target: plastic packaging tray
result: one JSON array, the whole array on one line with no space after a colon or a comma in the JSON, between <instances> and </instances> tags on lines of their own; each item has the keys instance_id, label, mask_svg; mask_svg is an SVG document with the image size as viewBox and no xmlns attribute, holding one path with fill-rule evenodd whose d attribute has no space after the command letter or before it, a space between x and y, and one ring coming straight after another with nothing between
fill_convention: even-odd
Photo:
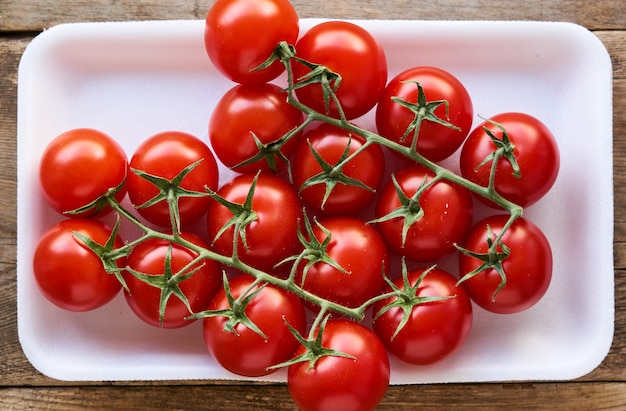
<instances>
[{"instance_id":1,"label":"plastic packaging tray","mask_svg":"<svg viewBox=\"0 0 626 411\"><path fill-rule=\"evenodd\" d=\"M413 65L435 65L451 72L465 84L473 99L476 113L485 117L504 111L524 111L539 118L552 129L560 145L562 163L559 177L552 191L524 214L542 228L552 244L555 263L553 281L543 301L525 313L505 316L490 314L476 308L474 326L466 344L455 354L434 366L410 367L392 360L392 384L516 380L559 380L576 378L593 370L607 354L613 338L614 315L613 280L612 96L611 61L601 42L585 28L567 23L511 22L385 21L358 21L376 36L386 50L391 76ZM26 356L44 375L65 380L242 379L219 368L203 346L200 321L179 330L159 330L141 322L129 311L121 293L112 303L96 311L78 314L60 310L41 297L32 275L31 260L38 237L60 217L48 209L37 186L38 160L47 142L65 130L77 127L94 127L116 137L130 155L141 140L157 132L175 129L206 138L208 121L213 105L233 85L213 69L203 47L203 20L70 24L53 27L34 39L25 52L19 68L18 103L18 247L17 294L19 338ZM284 370L261 380L285 381ZM371 114L357 121L365 127L374 125ZM302 32L319 20L302 20Z\"/></svg>"}]
</instances>

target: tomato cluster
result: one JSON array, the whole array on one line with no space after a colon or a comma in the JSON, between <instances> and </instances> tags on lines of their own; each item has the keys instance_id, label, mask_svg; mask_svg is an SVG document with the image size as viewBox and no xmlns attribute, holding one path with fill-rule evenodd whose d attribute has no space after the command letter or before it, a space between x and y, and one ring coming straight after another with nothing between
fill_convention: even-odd
<instances>
[{"instance_id":1,"label":"tomato cluster","mask_svg":"<svg viewBox=\"0 0 626 411\"><path fill-rule=\"evenodd\" d=\"M44 197L54 209L68 217L45 232L33 257L35 278L44 295L54 304L74 312L94 309L106 304L123 288L130 309L146 323L163 328L179 328L201 318L208 353L227 370L246 377L265 376L281 366L288 367L288 387L294 400L301 409L373 409L383 397L391 375L388 353L409 364L428 365L452 354L464 344L471 330L474 304L494 313L515 313L532 307L546 292L553 272L550 243L538 227L522 216L522 209L540 200L556 181L560 153L550 130L536 118L523 113L501 113L472 129L475 109L467 89L453 74L436 67L411 67L389 80L385 52L373 35L354 23L326 21L300 34L297 14L288 0L218 0L208 13L204 40L208 57L223 75L235 83L207 118L209 142L179 131L167 131L145 139L129 159L114 139L95 129L74 129L52 140L41 159L40 178ZM97 219L112 211L143 231L137 238L120 239L120 220L111 228ZM459 176L439 164L459 151ZM236 172L236 177L218 187L219 164ZM360 117L373 111L376 130L358 127ZM458 260L458 272L446 271L437 265L452 258ZM493 211L478 222L476 207ZM287 69L287 85L278 76ZM127 194L132 207L122 205Z\"/></svg>"}]
</instances>

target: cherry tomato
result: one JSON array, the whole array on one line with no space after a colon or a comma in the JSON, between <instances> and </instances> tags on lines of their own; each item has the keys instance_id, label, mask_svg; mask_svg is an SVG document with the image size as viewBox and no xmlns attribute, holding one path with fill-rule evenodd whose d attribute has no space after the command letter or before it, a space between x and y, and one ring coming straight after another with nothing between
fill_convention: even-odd
<instances>
[{"instance_id":1,"label":"cherry tomato","mask_svg":"<svg viewBox=\"0 0 626 411\"><path fill-rule=\"evenodd\" d=\"M311 185L301 190L300 194L305 204L325 214L347 214L354 213L363 209L372 201L383 179L385 168L385 162L383 152L379 145L371 145L348 162L342 169L343 175L356 180L369 189L356 185L350 185L337 179L333 181L334 186L329 196L324 200L327 187L326 183ZM296 148L292 162L292 173L295 186L300 188L309 179L322 173L322 167L313 154L313 149L329 166L335 166L340 161L353 154L365 144L365 138L329 124L324 123L306 132Z\"/></svg>"},{"instance_id":2,"label":"cherry tomato","mask_svg":"<svg viewBox=\"0 0 626 411\"><path fill-rule=\"evenodd\" d=\"M341 82L336 94L347 120L353 119L361 116L373 108L378 101L385 87L387 80L387 63L385 54L380 44L368 31L353 23L342 21L328 21L317 25L308 30L296 43L296 48L298 57L311 63L323 65L341 76ZM312 84L296 89L296 93L299 100L306 105L322 113L327 113L320 84ZM298 79L308 74L311 70L300 62L293 65L294 78ZM335 117L340 116L335 104L331 102L329 114Z\"/></svg>"},{"instance_id":3,"label":"cherry tomato","mask_svg":"<svg viewBox=\"0 0 626 411\"><path fill-rule=\"evenodd\" d=\"M128 305L139 318L152 326L166 328L179 328L191 324L194 320L185 319L192 314L204 310L221 285L222 274L220 265L212 260L204 259L186 270L181 271L197 258L198 254L190 249L178 244L174 244L162 239L150 238L136 245L128 256L128 267L136 272L150 276L164 278L167 274L174 278L180 278L193 270L198 269L189 277L177 282L179 288L186 297L191 308L192 313L180 298L173 294L167 299L163 319L160 315L161 289L142 281L126 270L123 275L128 287L129 291L124 293ZM197 235L190 233L181 233L182 237L196 245L208 248L207 244ZM166 266L166 258L170 252L170 264Z\"/></svg>"},{"instance_id":4,"label":"cherry tomato","mask_svg":"<svg viewBox=\"0 0 626 411\"><path fill-rule=\"evenodd\" d=\"M473 209L471 193L464 188L446 180L439 180L423 191L418 201L402 208L409 213L407 218L400 216L376 223L378 228L390 249L400 255L417 262L433 262L441 259L456 250L454 244L463 240L472 223ZM396 172L394 177L407 199L413 197L424 182L432 179L434 174L421 165L413 165ZM379 220L400 208L402 204L395 185L391 179L382 188L376 207L375 216ZM423 212L422 216L409 226L404 243L402 234L405 226L419 212Z\"/></svg>"},{"instance_id":5,"label":"cherry tomato","mask_svg":"<svg viewBox=\"0 0 626 411\"><path fill-rule=\"evenodd\" d=\"M218 181L218 172L217 163L210 149L206 144L196 137L187 133L176 131L167 131L152 136L144 141L136 150L130 161L130 167L171 181L187 167L196 162L202 160L199 164L183 178L180 187L190 191L205 192L205 186L213 190L217 189ZM128 175L127 184L129 197L134 206L140 206L158 195L160 191L154 184L131 171ZM178 206L181 225L187 225L199 220L206 214L210 201L210 197L181 197L178 202ZM163 227L172 227L168 202L164 199L148 207L136 208L140 215L153 224Z\"/></svg>"},{"instance_id":6,"label":"cherry tomato","mask_svg":"<svg viewBox=\"0 0 626 411\"><path fill-rule=\"evenodd\" d=\"M298 229L298 223L302 216L301 206L296 192L290 185L274 175L261 173L258 177L251 203L252 210L256 215L256 219L245 227L246 248L239 234L237 240L237 250L238 256L243 262L260 269L272 271L275 265L298 252L300 245L297 235ZM208 212L207 225L209 238L213 240L213 248L218 252L225 255L232 255L235 232L234 225L230 226L218 236L219 231L233 218L233 213L217 201L213 201ZM245 174L237 176L218 191L219 195L230 202L241 205L245 203L254 180L254 175Z\"/></svg>"},{"instance_id":7,"label":"cherry tomato","mask_svg":"<svg viewBox=\"0 0 626 411\"><path fill-rule=\"evenodd\" d=\"M424 66L418 66L403 71L390 81L381 97L376 110L376 124L379 134L390 140L403 144L407 147L411 147L414 135L412 131L405 137L408 127L415 119L415 113L391 99L397 97L403 101L414 104L418 101L418 88L415 82L419 83L423 89L427 102L447 101L447 105L441 104L432 111L435 116L459 128L453 128L428 120L422 120L419 130L417 150L420 154L434 162L440 161L450 156L460 147L470 131L473 121L473 105L469 93L461 82L450 73L439 68Z\"/></svg>"},{"instance_id":8,"label":"cherry tomato","mask_svg":"<svg viewBox=\"0 0 626 411\"><path fill-rule=\"evenodd\" d=\"M496 295L495 293L501 281L500 275L492 268L485 270L463 282L473 301L483 308L489 311L503 314L520 312L528 309L537 303L545 294L551 281L553 264L551 248L547 238L537 226L527 219L521 217L516 219L502 237L502 241L510 250L510 255L503 260L502 265L506 278L506 284ZM490 227L493 239L501 232L509 217L508 215L494 215L484 219L474 225L463 244L463 248L478 253L486 253L488 249L488 243L489 233L486 227ZM461 253L459 260L460 273L462 277L480 267L484 263L480 259ZM502 253L502 248L498 246L498 251Z\"/></svg>"},{"instance_id":9,"label":"cherry tomato","mask_svg":"<svg viewBox=\"0 0 626 411\"><path fill-rule=\"evenodd\" d=\"M527 114L514 112L508 112L493 116L490 120L499 124L505 129L511 142L514 146L513 154L517 162L521 174L518 179L514 174L514 170L510 161L502 158L497 165L495 180L495 190L505 198L523 207L527 207L539 201L552 187L557 177L560 165L560 156L556 140L547 126L537 119ZM490 154L496 150L496 145L484 129L484 126L500 140L504 137L499 127L490 122L484 122L471 132L462 148L460 158L461 173L465 178L484 186L488 186L492 160L478 167ZM483 203L493 207L497 207L494 203L481 197L476 197Z\"/></svg>"},{"instance_id":10,"label":"cherry tomato","mask_svg":"<svg viewBox=\"0 0 626 411\"><path fill-rule=\"evenodd\" d=\"M203 332L206 345L212 357L223 367L229 371L242 376L255 377L271 374L275 371L267 368L290 360L299 343L284 322L287 322L302 335L306 330L306 313L301 300L295 295L273 285L265 285L262 289L245 307L245 314L260 330L264 334L265 338L241 322L234 326L234 332L226 329L228 319L222 316L206 317L203 321ZM239 298L253 284L254 278L248 275L241 274L229 281L230 293L234 299ZM229 303L224 290L217 293L208 306L208 310L224 310L232 308ZM255 286L247 295L257 290L260 286Z\"/></svg>"},{"instance_id":11,"label":"cherry tomato","mask_svg":"<svg viewBox=\"0 0 626 411\"><path fill-rule=\"evenodd\" d=\"M322 337L322 347L341 352L353 357L323 356L315 364L313 368L309 370L309 362L302 362L289 366L287 382L289 392L299 409L305 411L337 409L344 411L357 411L374 410L386 393L389 384L390 372L389 360L383 344L371 330L360 324L347 320L331 320L326 324ZM302 346L295 352L298 356L305 351Z\"/></svg>"},{"instance_id":12,"label":"cherry tomato","mask_svg":"<svg viewBox=\"0 0 626 411\"><path fill-rule=\"evenodd\" d=\"M33 259L33 269L36 282L45 297L54 304L66 310L79 312L92 310L103 306L115 297L121 289L121 284L114 275L107 273L100 258L80 240L75 236L74 232L80 233L102 246L106 244L112 232L111 228L100 221L82 218L76 218L59 222L48 229L40 239L35 251ZM114 248L119 248L123 246L123 241L118 235L114 241ZM116 260L116 264L120 267L125 267L125 258Z\"/></svg>"},{"instance_id":13,"label":"cherry tomato","mask_svg":"<svg viewBox=\"0 0 626 411\"><path fill-rule=\"evenodd\" d=\"M256 71L251 71L269 59L279 42L284 41L290 44L295 44L299 33L299 19L295 9L288 0L218 0L213 5L207 15L205 23L204 42L207 53L214 66L226 77L238 83L265 83L275 78L284 71L284 66L278 61L267 68Z\"/></svg>"},{"instance_id":14,"label":"cherry tomato","mask_svg":"<svg viewBox=\"0 0 626 411\"><path fill-rule=\"evenodd\" d=\"M122 187L115 195L120 202L126 193L125 187L122 186L126 177L128 161L125 153L121 146L107 134L97 130L85 128L80 128L66 131L55 138L46 148L40 160L39 176L44 197L53 209L60 213L76 210L91 203L106 194L109 190ZM101 211L111 209L99 207L77 214L68 214L69 217L91 217L95 215L101 215Z\"/></svg>"},{"instance_id":15,"label":"cherry tomato","mask_svg":"<svg viewBox=\"0 0 626 411\"><path fill-rule=\"evenodd\" d=\"M381 312L387 305L397 300L396 296L379 301L373 307L374 322L373 328L391 354L405 362L416 365L425 365L435 363L454 352L463 345L471 329L472 321L472 305L469 295L461 285L456 285L458 279L444 270L435 268L430 270L420 269L409 272L407 278L412 288L417 285L416 298L442 297L442 299L429 302L422 302L412 307L408 321L394 337L396 331L404 316L404 310L397 306ZM403 278L401 277L393 282L399 289L403 289Z\"/></svg>"},{"instance_id":16,"label":"cherry tomato","mask_svg":"<svg viewBox=\"0 0 626 411\"><path fill-rule=\"evenodd\" d=\"M258 154L259 152L254 136L261 142L265 144L274 142L303 123L304 117L302 112L286 102L286 94L277 86L270 83L260 85L238 85L228 91L220 100L212 112L209 124L209 138L211 145L220 161L228 167L242 173L255 172L260 169L267 171L273 170L266 159L262 158L255 162L239 167L235 167ZM288 159L291 155L295 147L297 138L302 134L298 133L280 148L280 152ZM287 163L276 154L272 156L276 171L283 169Z\"/></svg>"},{"instance_id":17,"label":"cherry tomato","mask_svg":"<svg viewBox=\"0 0 626 411\"><path fill-rule=\"evenodd\" d=\"M323 243L329 234L331 238L326 250L327 254L342 270L324 261L319 261L310 266L308 270L304 273L304 263L299 269L296 282L303 285L304 289L318 296L341 304L348 307L357 307L374 297L383 289L385 284L383 275L388 272L389 260L387 249L381 236L374 228L357 218L345 216L339 216L322 219L313 227L313 233L319 242ZM321 227L330 232L328 235Z\"/></svg>"}]
</instances>

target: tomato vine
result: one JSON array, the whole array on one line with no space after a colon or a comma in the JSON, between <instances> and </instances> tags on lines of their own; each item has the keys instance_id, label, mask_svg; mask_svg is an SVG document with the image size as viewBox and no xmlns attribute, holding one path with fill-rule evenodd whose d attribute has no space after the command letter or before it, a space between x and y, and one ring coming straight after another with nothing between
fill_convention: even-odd
<instances>
[{"instance_id":1,"label":"tomato vine","mask_svg":"<svg viewBox=\"0 0 626 411\"><path fill-rule=\"evenodd\" d=\"M256 278L256 283L266 283L288 290L312 304L320 307L320 316L329 311L358 320L362 320L368 307L380 300L392 297L406 298L406 292L397 288L390 292L376 296L358 307L347 307L325 299L305 290L295 279L296 266L305 259L308 267L321 261L341 269L326 253L325 247L330 239L330 232L324 241L318 242L312 234L311 223L306 215L301 223L306 229L298 235L305 249L302 253L284 260L281 264L294 262L288 278L282 279L242 262L237 252L237 244L241 240L246 248L245 227L258 219L251 205L251 197L254 191L254 183L245 204L235 204L226 200L208 188L203 192L190 191L180 188L181 180L198 165L196 161L172 179L153 176L139 170L133 170L138 176L149 181L159 189L159 194L142 206L147 206L165 199L170 207L171 219L171 233L153 229L143 224L113 196L118 189L110 190L103 198L93 201L100 203L104 199L112 209L141 229L144 234L139 238L114 251L108 246L103 247L85 238L79 237L93 251L100 256L107 271L117 276L125 287L115 260L127 256L136 245L150 238L158 238L187 248L197 253L197 257L180 272L170 275L186 277L193 274L192 267L207 258L249 274ZM268 153L275 153L309 123L323 122L362 136L366 139L365 143L349 156L347 150L336 165L325 164L324 174L311 180L309 184L322 183L327 185L329 193L337 181L346 184L359 184L343 174L342 168L362 151L375 144L388 148L410 159L432 171L434 175L411 199L403 195L406 211L397 211L372 223L408 214L414 214L406 218L403 239L409 226L420 218L420 214L411 209L418 207L419 194L436 182L442 180L453 182L493 202L508 212L510 216L507 223L489 244L489 251L485 254L474 253L457 246L460 251L481 259L485 262L480 269L466 275L460 279L459 284L486 268L495 268L502 278L498 291L507 284L501 261L507 256L506 247L502 252L502 238L512 223L523 214L523 208L500 195L495 189L493 176L486 187L477 184L424 157L415 150L420 124L424 121L433 121L454 128L452 124L434 115L434 108L448 104L444 101L429 102L418 83L418 103L409 103L399 100L398 104L410 107L415 117L404 135L413 135L412 145L408 147L385 138L371 131L354 125L342 113L341 106L335 92L341 85L341 76L324 66L304 61L296 56L294 47L281 42L276 48L273 55L260 68L267 66L278 60L284 65L287 73L288 85L285 91L287 102L305 114L305 121L296 129L290 131L276 141L261 146L258 155L250 159L252 163ZM177 205L180 198L209 196L229 208L233 215L219 233L234 225L238 234L234 237L233 252L229 255L221 254L188 241L180 235L180 222ZM295 96L296 89L318 83L323 88L327 103L332 100L336 104L340 114L338 118L317 111L301 103ZM497 162L504 158L512 162L512 148L507 136L500 141L494 136L500 143L497 150L485 162L493 160L491 174L495 174ZM175 297L187 302L177 290L148 278L141 273L131 271L132 275L155 286L164 288L161 304L162 308L169 298ZM303 79L294 80L292 65L294 60L311 68L311 74ZM214 314L209 313L199 314L190 312L190 319ZM248 296L243 294L236 303L244 305ZM120 222L119 217L112 233L117 233ZM88 205L76 211L79 212L92 206Z\"/></svg>"}]
</instances>

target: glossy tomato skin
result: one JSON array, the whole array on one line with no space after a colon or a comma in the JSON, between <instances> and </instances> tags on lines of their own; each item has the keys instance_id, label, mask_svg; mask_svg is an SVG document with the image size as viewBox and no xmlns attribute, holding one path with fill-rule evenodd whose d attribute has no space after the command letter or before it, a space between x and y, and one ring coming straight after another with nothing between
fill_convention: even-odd
<instances>
[{"instance_id":1,"label":"glossy tomato skin","mask_svg":"<svg viewBox=\"0 0 626 411\"><path fill-rule=\"evenodd\" d=\"M552 278L553 261L551 248L548 240L543 232L534 223L520 216L505 233L502 240L505 245L510 248L510 254L503 262L503 268L506 275L507 283L497 294L494 301L493 296L501 280L499 274L493 269L486 270L467 280L463 283L473 301L481 307L490 312L505 314L517 313L528 309L537 303L546 293ZM509 216L505 215L494 215L480 221L473 226L463 246L468 250L484 254L487 250L487 234L486 225L490 226L494 236L500 233ZM462 254L459 258L460 276L464 275L479 267L483 263L479 259Z\"/></svg>"},{"instance_id":2,"label":"glossy tomato skin","mask_svg":"<svg viewBox=\"0 0 626 411\"><path fill-rule=\"evenodd\" d=\"M560 155L557 143L553 135L546 125L536 118L524 113L508 112L492 116L491 120L497 122L505 128L511 141L515 145L514 154L521 172L521 178L514 177L512 165L508 160L504 159L499 162L496 173L495 182L495 190L507 199L523 207L531 206L538 201L550 190L557 178L560 165ZM487 186L492 165L492 160L477 169L479 164L497 148L482 127L486 127L501 140L503 132L495 125L485 122L472 131L463 146L460 157L461 174L466 178L482 186ZM489 206L496 208L495 204L481 197L477 196L480 201Z\"/></svg>"},{"instance_id":3,"label":"glossy tomato skin","mask_svg":"<svg viewBox=\"0 0 626 411\"><path fill-rule=\"evenodd\" d=\"M99 257L78 239L73 232L77 232L84 235L101 245L105 245L112 231L107 225L97 220L82 218L77 218L62 221L49 228L40 239L35 251L33 259L33 269L36 282L45 297L54 304L66 310L78 312L90 311L103 306L115 297L121 289L121 285L114 275L106 272ZM114 247L119 248L123 246L123 240L117 235ZM125 257L116 261L120 268L125 266Z\"/></svg>"},{"instance_id":4,"label":"glossy tomato skin","mask_svg":"<svg viewBox=\"0 0 626 411\"><path fill-rule=\"evenodd\" d=\"M384 241L376 229L357 218L345 216L337 216L318 220L320 224L313 227L314 234L320 243L326 239L327 235L319 225L330 231L331 239L326 251L329 257L347 272L343 272L325 262L318 262L314 264L304 274L304 264L299 269L296 280L298 284L303 284L304 289L318 296L341 304L348 307L357 307L374 297L383 289L385 284L383 274L388 272L390 259Z\"/></svg>"},{"instance_id":5,"label":"glossy tomato skin","mask_svg":"<svg viewBox=\"0 0 626 411\"><path fill-rule=\"evenodd\" d=\"M278 61L267 68L256 71L252 71L267 60L272 54L279 42L285 41L289 44L295 44L299 33L299 20L296 11L289 0L217 0L208 12L205 22L204 41L207 53L214 66L226 77L235 82L245 84L259 84L268 82L280 75L284 70L284 66Z\"/></svg>"},{"instance_id":6,"label":"glossy tomato skin","mask_svg":"<svg viewBox=\"0 0 626 411\"><path fill-rule=\"evenodd\" d=\"M473 209L471 194L465 188L445 180L440 180L424 191L419 200L419 206L424 212L423 216L409 228L404 245L402 243L403 218L397 218L376 223L378 228L390 249L397 254L417 262L432 262L442 259L456 250L453 244L462 242L472 223ZM405 195L410 198L415 194L425 179L430 180L434 175L424 167L416 164L405 168L395 173L395 177ZM401 205L395 186L391 180L382 187L376 207L375 214L377 219L387 215Z\"/></svg>"},{"instance_id":7,"label":"glossy tomato skin","mask_svg":"<svg viewBox=\"0 0 626 411\"><path fill-rule=\"evenodd\" d=\"M327 184L318 184L310 186L301 190L300 195L304 203L317 211L327 215L346 214L356 213L366 207L373 199L383 179L385 168L385 161L382 149L379 145L371 145L351 160L342 170L346 176L358 180L372 190L356 186L337 183L324 204L323 202ZM292 161L292 173L295 186L300 189L308 179L322 173L322 168L313 155L313 149L330 165L337 165L349 144L348 156L353 154L365 144L365 138L334 126L324 123L307 131L296 148Z\"/></svg>"},{"instance_id":8,"label":"glossy tomato skin","mask_svg":"<svg viewBox=\"0 0 626 411\"><path fill-rule=\"evenodd\" d=\"M348 320L332 319L327 323L323 333L322 342L323 347L342 352L355 357L355 359L335 356L324 356L317 361L313 369L308 370L309 362L297 363L289 367L287 380L288 390L299 409L305 411L318 411L335 409L345 411L362 411L375 409L386 393L389 384L390 372L389 360L383 344L374 332L362 325ZM299 356L303 351L302 347L295 353Z\"/></svg>"},{"instance_id":9,"label":"glossy tomato skin","mask_svg":"<svg viewBox=\"0 0 626 411\"><path fill-rule=\"evenodd\" d=\"M303 303L297 296L283 289L270 285L266 285L246 307L245 312L247 316L263 333L268 338L264 338L241 323L236 326L236 333L223 329L227 321L227 317L208 317L203 320L203 335L210 354L222 367L231 372L242 376L255 377L271 374L277 370L267 370L268 367L282 363L291 359L299 343L284 322L287 322L302 335L306 328L306 315ZM242 273L229 281L231 295L236 299L243 294L254 281L253 277ZM217 293L208 306L208 310L220 310L230 308L224 289Z\"/></svg>"},{"instance_id":10,"label":"glossy tomato skin","mask_svg":"<svg viewBox=\"0 0 626 411\"><path fill-rule=\"evenodd\" d=\"M471 328L473 319L471 299L462 285L456 286L458 279L451 274L435 267L425 275L418 286L417 297L438 297L455 296L450 298L419 304L413 307L409 320L395 338L393 336L404 315L403 310L397 307L392 308L378 316L379 311L396 298L390 298L377 302L373 308L374 321L373 328L376 333L382 340L389 352L402 361L415 365L425 365L434 363L450 355L461 347L466 340ZM418 269L408 273L408 279L411 286L415 285L426 270ZM398 288L403 289L403 279L399 277L394 282Z\"/></svg>"},{"instance_id":11,"label":"glossy tomato skin","mask_svg":"<svg viewBox=\"0 0 626 411\"><path fill-rule=\"evenodd\" d=\"M187 167L197 161L202 160L182 181L181 187L190 191L205 192L205 186L213 190L217 189L219 172L216 161L210 149L202 140L188 133L177 131L166 131L154 135L143 141L135 151L130 162L130 167L157 176L171 180ZM209 197L184 197L179 199L178 206L181 225L185 226L199 220L206 214L210 201ZM137 207L147 202L159 193L157 187L147 180L130 171L128 175L127 184L129 197L133 205ZM171 227L169 208L165 200L146 208L137 208L138 213L151 223L163 227Z\"/></svg>"},{"instance_id":12,"label":"glossy tomato skin","mask_svg":"<svg viewBox=\"0 0 626 411\"><path fill-rule=\"evenodd\" d=\"M298 57L312 63L324 65L341 76L341 84L336 93L347 119L354 119L363 115L375 106L383 91L387 81L387 62L383 49L376 39L368 32L359 26L349 22L339 21L329 21L317 25L308 30L296 43L296 48ZM322 91L319 83L296 89L296 93L299 100L306 105L322 113L326 113ZM298 79L310 72L309 68L299 63L293 65L294 78ZM333 102L330 106L330 115L338 119L339 113L336 106Z\"/></svg>"},{"instance_id":13,"label":"glossy tomato skin","mask_svg":"<svg viewBox=\"0 0 626 411\"><path fill-rule=\"evenodd\" d=\"M417 103L418 89L414 82L418 82L423 88L427 101L432 102L442 100L448 101L448 110L443 103L434 112L437 117L454 125L461 130L457 130L429 121L422 121L419 132L417 151L425 157L435 162L443 160L451 155L460 147L470 131L473 121L473 104L470 96L464 85L454 76L448 72L438 68L426 66L419 66L405 70L389 81L376 108L376 124L379 134L388 139L404 145L410 148L413 138L412 132L403 140L404 135L411 122L415 120L415 114L408 109L393 101L392 97L397 97L404 101L411 103Z\"/></svg>"},{"instance_id":14,"label":"glossy tomato skin","mask_svg":"<svg viewBox=\"0 0 626 411\"><path fill-rule=\"evenodd\" d=\"M61 134L48 144L42 155L40 162L39 176L43 195L52 208L61 214L86 206L105 194L111 189L122 186L126 177L128 161L123 148L110 136L98 130L86 128L70 129ZM94 209L78 214L65 214L70 217L91 217L95 215L102 215L105 210L110 211L108 207L101 212ZM121 201L127 190L123 187L114 196Z\"/></svg>"},{"instance_id":15,"label":"glossy tomato skin","mask_svg":"<svg viewBox=\"0 0 626 411\"><path fill-rule=\"evenodd\" d=\"M252 202L252 209L257 215L257 219L246 227L246 238L249 249L245 248L240 238L238 238L238 256L244 262L254 267L272 272L274 266L286 258L298 253L300 245L297 235L299 222L302 217L301 205L297 194L291 185L274 175L261 173L257 181ZM213 200L208 213L207 222L208 235L213 243L212 247L218 252L225 255L231 255L233 250L234 230L232 226L216 238L217 234L228 221L232 219L233 215L227 208ZM256 175L244 174L235 177L232 181L226 184L218 191L219 195L231 202L243 205Z\"/></svg>"},{"instance_id":16,"label":"glossy tomato skin","mask_svg":"<svg viewBox=\"0 0 626 411\"><path fill-rule=\"evenodd\" d=\"M183 302L174 294L168 299L162 324L159 316L159 309L161 290L138 279L126 270L123 275L128 287L129 291L124 293L128 305L139 318L152 326L166 328L179 328L191 324L194 320L185 319L191 314ZM181 245L171 243L165 240L156 238L150 238L135 246L128 257L128 266L137 272L156 276L163 275L165 271L165 258L171 245L171 270L174 275L194 260L199 254ZM222 281L221 267L216 261L205 259L192 267L199 269L192 276L179 283L179 287L188 300L193 313L204 310L221 285ZM207 244L197 235L190 233L182 233L183 238L199 246L209 248Z\"/></svg>"},{"instance_id":17,"label":"glossy tomato skin","mask_svg":"<svg viewBox=\"0 0 626 411\"><path fill-rule=\"evenodd\" d=\"M271 171L267 161L263 159L241 167L235 167L258 154L259 150L252 133L263 143L267 144L275 141L303 123L304 117L302 112L286 102L286 94L277 86L269 83L260 85L237 85L224 94L212 112L209 124L209 140L217 156L224 165L241 173L253 173L259 170ZM280 148L286 158L290 157L301 133L298 133ZM276 164L276 170L282 170L286 165L284 160L275 154Z\"/></svg>"}]
</instances>

